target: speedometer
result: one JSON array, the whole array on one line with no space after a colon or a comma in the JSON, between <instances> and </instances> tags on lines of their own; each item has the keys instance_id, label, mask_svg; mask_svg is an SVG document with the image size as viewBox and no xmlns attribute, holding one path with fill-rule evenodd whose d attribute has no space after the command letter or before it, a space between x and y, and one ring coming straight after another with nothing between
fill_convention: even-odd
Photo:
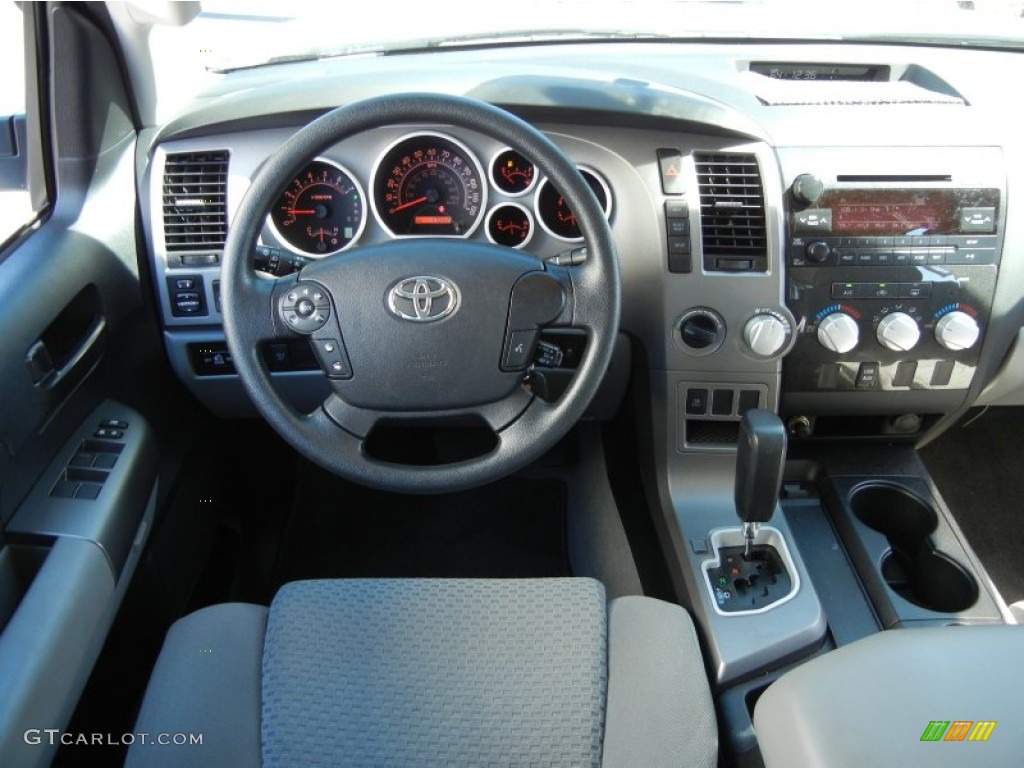
<instances>
[{"instance_id":1,"label":"speedometer","mask_svg":"<svg viewBox=\"0 0 1024 768\"><path fill-rule=\"evenodd\" d=\"M373 183L373 201L376 214L382 226L396 236L441 236L468 237L479 225L486 206L486 184L478 161L469 149L451 137L429 132L404 137L386 151L377 164Z\"/></svg>"}]
</instances>

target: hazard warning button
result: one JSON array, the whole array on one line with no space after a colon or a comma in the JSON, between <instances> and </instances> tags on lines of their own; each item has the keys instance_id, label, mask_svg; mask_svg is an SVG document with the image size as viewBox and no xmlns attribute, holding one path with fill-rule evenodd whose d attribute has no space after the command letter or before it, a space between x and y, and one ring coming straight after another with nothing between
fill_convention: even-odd
<instances>
[{"instance_id":1,"label":"hazard warning button","mask_svg":"<svg viewBox=\"0 0 1024 768\"><path fill-rule=\"evenodd\" d=\"M682 155L678 149L657 149L662 192L667 195L679 195L684 193L685 189L682 171Z\"/></svg>"}]
</instances>

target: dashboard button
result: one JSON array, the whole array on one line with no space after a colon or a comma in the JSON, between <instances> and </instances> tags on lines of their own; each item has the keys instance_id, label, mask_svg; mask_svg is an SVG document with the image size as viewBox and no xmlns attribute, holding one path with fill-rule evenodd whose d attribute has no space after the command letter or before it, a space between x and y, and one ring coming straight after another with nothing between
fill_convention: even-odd
<instances>
[{"instance_id":1,"label":"dashboard button","mask_svg":"<svg viewBox=\"0 0 1024 768\"><path fill-rule=\"evenodd\" d=\"M945 386L949 385L955 366L955 361L936 361L930 382L931 386Z\"/></svg>"},{"instance_id":2,"label":"dashboard button","mask_svg":"<svg viewBox=\"0 0 1024 768\"><path fill-rule=\"evenodd\" d=\"M808 209L794 214L795 230L801 234L822 233L830 233L832 230L832 209Z\"/></svg>"},{"instance_id":3,"label":"dashboard button","mask_svg":"<svg viewBox=\"0 0 1024 768\"><path fill-rule=\"evenodd\" d=\"M862 362L859 368L855 385L859 389L870 389L877 388L879 383L879 362Z\"/></svg>"},{"instance_id":4,"label":"dashboard button","mask_svg":"<svg viewBox=\"0 0 1024 768\"><path fill-rule=\"evenodd\" d=\"M910 298L914 299L921 298L929 298L932 293L932 284L929 282L921 282L917 283L898 283L898 298Z\"/></svg>"},{"instance_id":5,"label":"dashboard button","mask_svg":"<svg viewBox=\"0 0 1024 768\"><path fill-rule=\"evenodd\" d=\"M990 265L995 263L996 257L996 253L995 249L968 248L958 249L953 253L948 256L945 263L950 264L963 264Z\"/></svg>"},{"instance_id":6,"label":"dashboard button","mask_svg":"<svg viewBox=\"0 0 1024 768\"><path fill-rule=\"evenodd\" d=\"M685 193L685 185L682 170L682 155L678 149L657 149L657 154L662 190L665 195L679 195Z\"/></svg>"},{"instance_id":7,"label":"dashboard button","mask_svg":"<svg viewBox=\"0 0 1024 768\"><path fill-rule=\"evenodd\" d=\"M838 261L841 266L850 266L855 264L857 255L855 251L845 250L840 250L838 256Z\"/></svg>"},{"instance_id":8,"label":"dashboard button","mask_svg":"<svg viewBox=\"0 0 1024 768\"><path fill-rule=\"evenodd\" d=\"M689 214L689 207L687 202L683 200L670 200L665 202L665 209L666 217L671 218L675 217L684 218L688 218Z\"/></svg>"},{"instance_id":9,"label":"dashboard button","mask_svg":"<svg viewBox=\"0 0 1024 768\"><path fill-rule=\"evenodd\" d=\"M708 389L696 388L687 390L686 404L685 409L687 414L692 415L704 415L707 410Z\"/></svg>"},{"instance_id":10,"label":"dashboard button","mask_svg":"<svg viewBox=\"0 0 1024 768\"><path fill-rule=\"evenodd\" d=\"M959 214L959 227L962 232L995 232L995 207L971 207L969 208L961 208Z\"/></svg>"},{"instance_id":11,"label":"dashboard button","mask_svg":"<svg viewBox=\"0 0 1024 768\"><path fill-rule=\"evenodd\" d=\"M918 365L917 361L902 361L897 364L895 373L892 382L893 386L898 387L910 387L913 385Z\"/></svg>"},{"instance_id":12,"label":"dashboard button","mask_svg":"<svg viewBox=\"0 0 1024 768\"><path fill-rule=\"evenodd\" d=\"M674 218L667 218L666 230L670 237L688 235L689 233L689 220L686 218Z\"/></svg>"},{"instance_id":13,"label":"dashboard button","mask_svg":"<svg viewBox=\"0 0 1024 768\"><path fill-rule=\"evenodd\" d=\"M714 389L712 397L712 415L726 416L731 415L733 410L734 392L730 389Z\"/></svg>"}]
</instances>

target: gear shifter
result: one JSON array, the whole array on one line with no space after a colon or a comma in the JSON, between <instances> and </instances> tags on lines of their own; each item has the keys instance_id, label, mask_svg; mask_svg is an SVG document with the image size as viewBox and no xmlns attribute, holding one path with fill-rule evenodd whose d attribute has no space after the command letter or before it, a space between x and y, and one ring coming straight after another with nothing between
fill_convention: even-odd
<instances>
[{"instance_id":1,"label":"gear shifter","mask_svg":"<svg viewBox=\"0 0 1024 768\"><path fill-rule=\"evenodd\" d=\"M784 425L777 415L765 409L753 409L747 411L741 420L737 454L735 485L735 501L736 511L741 521L745 544L744 557L749 558L753 542L757 534L760 523L769 521L773 513L780 493L786 450L786 433Z\"/></svg>"}]
</instances>

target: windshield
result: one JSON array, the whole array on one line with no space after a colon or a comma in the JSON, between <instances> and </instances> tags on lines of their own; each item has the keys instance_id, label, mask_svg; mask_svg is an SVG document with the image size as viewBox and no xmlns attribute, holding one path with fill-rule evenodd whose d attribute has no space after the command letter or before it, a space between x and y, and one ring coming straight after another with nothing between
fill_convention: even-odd
<instances>
[{"instance_id":1,"label":"windshield","mask_svg":"<svg viewBox=\"0 0 1024 768\"><path fill-rule=\"evenodd\" d=\"M162 93L191 90L221 73L279 62L335 56L376 55L464 46L589 39L825 40L870 40L965 46L1024 47L1024 0L846 0L826 3L797 0L521 0L498 5L480 0L452 0L432 5L410 0L390 0L385 3L271 1L239 2L203 1L201 13L184 27L153 27L150 40Z\"/></svg>"}]
</instances>

